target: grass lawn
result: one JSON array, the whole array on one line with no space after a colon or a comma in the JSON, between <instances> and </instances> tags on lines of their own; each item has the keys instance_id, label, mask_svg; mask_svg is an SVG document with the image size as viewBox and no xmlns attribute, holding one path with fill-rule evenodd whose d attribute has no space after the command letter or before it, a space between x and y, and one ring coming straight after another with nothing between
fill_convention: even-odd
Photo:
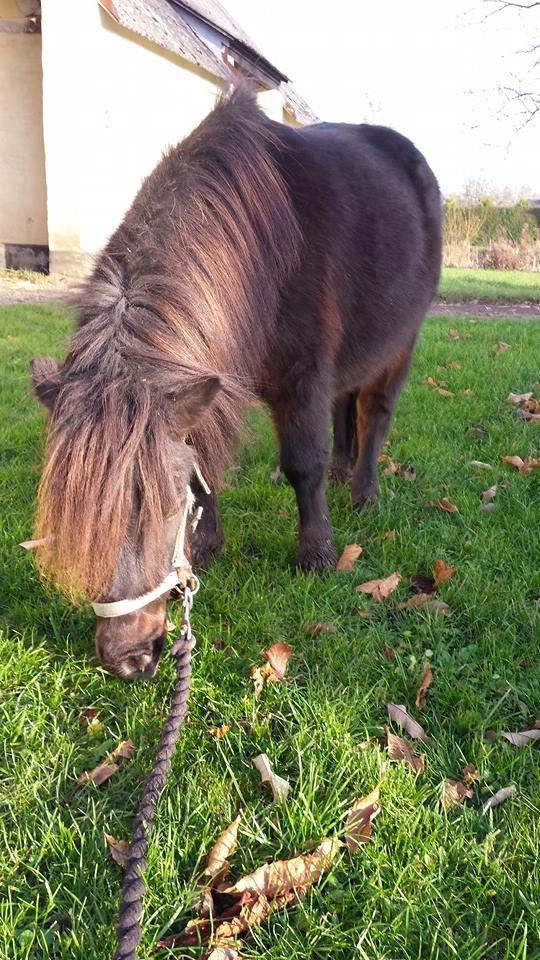
<instances>
[{"instance_id":1,"label":"grass lawn","mask_svg":"<svg viewBox=\"0 0 540 960\"><path fill-rule=\"evenodd\" d=\"M465 302L471 300L480 300L489 302L506 301L540 301L540 272L529 272L444 268L439 289L439 297L448 302Z\"/></svg>"},{"instance_id":2,"label":"grass lawn","mask_svg":"<svg viewBox=\"0 0 540 960\"><path fill-rule=\"evenodd\" d=\"M269 422L261 412L252 417L251 437L221 498L228 548L206 575L193 613L197 637L190 713L160 810L150 858L142 956L148 960L155 939L180 929L188 921L197 872L211 844L239 810L245 811L239 848L231 860L235 878L267 859L292 856L323 836L340 834L345 810L379 781L385 752L367 740L384 732L387 700L405 704L427 729L426 772L416 779L405 764L390 763L381 788L382 813L374 823L372 840L353 858L344 850L328 876L295 908L275 913L245 946L241 957L274 960L447 960L537 960L540 956L540 754L533 744L520 749L501 739L485 739L486 730L522 730L540 717L540 652L538 644L538 471L528 476L500 462L503 454L538 455L538 425L518 422L507 393L537 390L538 330L533 324L451 318L428 321L388 440L391 457L416 467L416 481L383 475L381 508L361 516L350 512L346 489L329 491L338 548L355 541L365 548L352 573L319 577L296 575L293 565L296 520L292 488L268 481L277 458ZM3 381L0 438L1 539L0 723L2 728L0 843L0 959L104 960L112 954L120 871L107 854L103 833L126 838L168 705L174 667L166 656L154 681L130 685L106 675L93 658L93 618L87 609L75 610L39 584L31 558L15 545L29 536L42 444L42 416L28 393L27 362L32 355L58 351L70 323L58 309L18 307L0 310ZM439 591L452 612L442 619L420 610L397 611L416 572L430 573L438 557L455 566L455 577ZM268 686L257 700L248 673L263 649L279 640L293 644L289 683ZM129 736L137 753L106 785L75 790L76 777ZM443 778L457 779L468 762L481 774L474 801L447 814L440 807ZM265 751L280 774L292 782L287 805L275 806L250 760ZM395 571L403 575L398 591L381 605L353 590L356 584ZM422 713L413 706L425 662L431 662L435 678ZM484 816L481 805L495 791L514 782L518 794ZM482 490L497 483L496 511L479 511ZM88 707L99 708L102 728L92 736L81 714ZM337 633L311 637L307 625L318 620L334 623ZM429 376L447 381L454 397L442 396L424 381ZM460 510L449 514L425 504L448 496ZM216 742L207 728L229 723L230 733ZM187 949L158 956L201 957L201 951ZM484 460L493 468L480 473L469 461ZM392 663L383 656L385 644L396 652ZM372 620L357 617L358 609L374 611ZM511 345L505 353L494 350L501 339ZM449 328L460 330L460 340L448 339Z\"/></svg>"}]
</instances>

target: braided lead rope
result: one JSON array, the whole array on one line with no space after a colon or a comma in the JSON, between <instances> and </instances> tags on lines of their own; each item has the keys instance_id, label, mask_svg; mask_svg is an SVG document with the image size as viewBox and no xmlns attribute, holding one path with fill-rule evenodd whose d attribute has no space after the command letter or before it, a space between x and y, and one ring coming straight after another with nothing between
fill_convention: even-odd
<instances>
[{"instance_id":1,"label":"braided lead rope","mask_svg":"<svg viewBox=\"0 0 540 960\"><path fill-rule=\"evenodd\" d=\"M150 834L153 826L158 801L165 784L180 731L186 716L191 677L191 654L196 642L191 630L189 615L193 598L192 592L187 586L183 593L183 621L181 631L171 650L176 660L177 676L169 714L160 739L154 766L146 781L133 828L133 839L129 850L127 867L125 872L117 925L117 947L113 960L136 960L138 947L142 934L140 922L142 913L142 903L146 888L143 875L147 865L147 853Z\"/></svg>"}]
</instances>

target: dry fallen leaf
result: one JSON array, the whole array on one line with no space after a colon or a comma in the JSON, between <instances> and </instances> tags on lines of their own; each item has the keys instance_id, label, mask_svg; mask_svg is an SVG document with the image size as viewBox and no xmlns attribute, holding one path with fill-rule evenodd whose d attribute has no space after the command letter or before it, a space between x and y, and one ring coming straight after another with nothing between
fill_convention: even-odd
<instances>
[{"instance_id":1,"label":"dry fallen leaf","mask_svg":"<svg viewBox=\"0 0 540 960\"><path fill-rule=\"evenodd\" d=\"M521 747L533 742L540 740L540 729L535 728L517 732L502 732L501 736L515 746Z\"/></svg>"},{"instance_id":2,"label":"dry fallen leaf","mask_svg":"<svg viewBox=\"0 0 540 960\"><path fill-rule=\"evenodd\" d=\"M427 376L425 380L426 384L434 387L438 387L440 382L436 379L430 376Z\"/></svg>"},{"instance_id":3,"label":"dry fallen leaf","mask_svg":"<svg viewBox=\"0 0 540 960\"><path fill-rule=\"evenodd\" d=\"M443 616L447 614L450 608L448 604L433 597L433 595L425 594L417 594L405 601L397 604L397 609L403 610L412 609L422 609L427 610L437 616Z\"/></svg>"},{"instance_id":4,"label":"dry fallen leaf","mask_svg":"<svg viewBox=\"0 0 540 960\"><path fill-rule=\"evenodd\" d=\"M286 798L290 789L290 783L276 774L273 770L272 766L267 755L263 753L259 755L252 761L256 768L259 772L263 783L267 782L270 783L275 802L283 802Z\"/></svg>"},{"instance_id":5,"label":"dry fallen leaf","mask_svg":"<svg viewBox=\"0 0 540 960\"><path fill-rule=\"evenodd\" d=\"M47 538L41 538L39 539L33 539L24 541L18 544L19 546L27 550L31 550L36 549L43 545L47 542Z\"/></svg>"},{"instance_id":6,"label":"dry fallen leaf","mask_svg":"<svg viewBox=\"0 0 540 960\"><path fill-rule=\"evenodd\" d=\"M376 602L380 602L391 594L397 587L401 579L400 573L393 573L387 577L366 582L360 585L355 588L357 592L371 594L373 598Z\"/></svg>"},{"instance_id":7,"label":"dry fallen leaf","mask_svg":"<svg viewBox=\"0 0 540 960\"><path fill-rule=\"evenodd\" d=\"M532 469L540 466L540 460L532 457L526 457L524 461L520 456L515 455L513 456L504 456L501 458L504 463L507 463L517 468L521 473L528 474L532 473Z\"/></svg>"},{"instance_id":8,"label":"dry fallen leaf","mask_svg":"<svg viewBox=\"0 0 540 960\"><path fill-rule=\"evenodd\" d=\"M483 461L475 460L470 461L470 465L477 469L484 470L489 470L493 469L492 465Z\"/></svg>"},{"instance_id":9,"label":"dry fallen leaf","mask_svg":"<svg viewBox=\"0 0 540 960\"><path fill-rule=\"evenodd\" d=\"M444 388L438 387L437 390L438 394L445 397L452 397L456 395L451 391Z\"/></svg>"},{"instance_id":10,"label":"dry fallen leaf","mask_svg":"<svg viewBox=\"0 0 540 960\"><path fill-rule=\"evenodd\" d=\"M260 695L265 683L274 683L283 681L287 667L292 651L291 645L286 643L276 643L261 654L268 662L262 666L251 667L250 674L254 684L254 691L256 696Z\"/></svg>"},{"instance_id":11,"label":"dry fallen leaf","mask_svg":"<svg viewBox=\"0 0 540 960\"><path fill-rule=\"evenodd\" d=\"M208 732L214 739L218 740L224 738L229 733L231 728L230 725L224 723L219 726L208 727Z\"/></svg>"},{"instance_id":12,"label":"dry fallen leaf","mask_svg":"<svg viewBox=\"0 0 540 960\"><path fill-rule=\"evenodd\" d=\"M378 458L378 462L386 464L386 465L382 473L387 476L396 475L400 471L401 465L398 461L394 461L389 455L385 453L381 453Z\"/></svg>"},{"instance_id":13,"label":"dry fallen leaf","mask_svg":"<svg viewBox=\"0 0 540 960\"><path fill-rule=\"evenodd\" d=\"M526 401L530 400L532 396L532 392L518 394L510 392L506 399L509 402L515 405L518 405Z\"/></svg>"},{"instance_id":14,"label":"dry fallen leaf","mask_svg":"<svg viewBox=\"0 0 540 960\"><path fill-rule=\"evenodd\" d=\"M395 542L397 537L397 531L394 529L390 529L392 530L388 530L383 536L383 539L388 541L391 542Z\"/></svg>"},{"instance_id":15,"label":"dry fallen leaf","mask_svg":"<svg viewBox=\"0 0 540 960\"><path fill-rule=\"evenodd\" d=\"M436 559L434 566L433 574L436 586L438 587L450 581L454 574L455 569L445 561L441 559Z\"/></svg>"},{"instance_id":16,"label":"dry fallen leaf","mask_svg":"<svg viewBox=\"0 0 540 960\"><path fill-rule=\"evenodd\" d=\"M416 480L416 471L413 465L409 464L403 468L402 473L403 478L407 481L412 482Z\"/></svg>"},{"instance_id":17,"label":"dry fallen leaf","mask_svg":"<svg viewBox=\"0 0 540 960\"><path fill-rule=\"evenodd\" d=\"M499 341L496 345L496 353L500 353L504 352L509 349L510 346L511 345L503 341Z\"/></svg>"},{"instance_id":18,"label":"dry fallen leaf","mask_svg":"<svg viewBox=\"0 0 540 960\"><path fill-rule=\"evenodd\" d=\"M385 659L389 662L395 662L396 658L396 654L393 647L385 643L383 649Z\"/></svg>"},{"instance_id":19,"label":"dry fallen leaf","mask_svg":"<svg viewBox=\"0 0 540 960\"><path fill-rule=\"evenodd\" d=\"M131 740L126 740L119 744L106 760L102 762L90 771L85 771L78 776L77 783L80 787L90 783L92 783L98 786L104 783L117 772L123 760L129 760L132 756L135 750L135 746Z\"/></svg>"},{"instance_id":20,"label":"dry fallen leaf","mask_svg":"<svg viewBox=\"0 0 540 960\"><path fill-rule=\"evenodd\" d=\"M380 784L375 789L365 796L356 800L351 808L346 812L345 829L344 838L349 853L354 854L358 852L363 844L371 838L373 820L380 812L379 798Z\"/></svg>"},{"instance_id":21,"label":"dry fallen leaf","mask_svg":"<svg viewBox=\"0 0 540 960\"><path fill-rule=\"evenodd\" d=\"M449 512L458 512L458 507L447 498L443 497L437 502L437 506L444 511Z\"/></svg>"},{"instance_id":22,"label":"dry fallen leaf","mask_svg":"<svg viewBox=\"0 0 540 960\"><path fill-rule=\"evenodd\" d=\"M471 785L476 782L480 782L481 776L473 763L467 765L463 770L463 782L467 785Z\"/></svg>"},{"instance_id":23,"label":"dry fallen leaf","mask_svg":"<svg viewBox=\"0 0 540 960\"><path fill-rule=\"evenodd\" d=\"M443 784L442 805L445 811L448 811L454 807L462 805L466 799L474 800L474 792L463 783L450 779L445 779Z\"/></svg>"},{"instance_id":24,"label":"dry fallen leaf","mask_svg":"<svg viewBox=\"0 0 540 960\"><path fill-rule=\"evenodd\" d=\"M283 680L286 672L288 663L293 649L291 645L287 643L276 643L266 650L262 654L275 674L278 680Z\"/></svg>"},{"instance_id":25,"label":"dry fallen leaf","mask_svg":"<svg viewBox=\"0 0 540 960\"><path fill-rule=\"evenodd\" d=\"M496 806L517 794L517 787L513 784L507 787L502 788L486 801L482 808L482 813L485 814L490 809Z\"/></svg>"},{"instance_id":26,"label":"dry fallen leaf","mask_svg":"<svg viewBox=\"0 0 540 960\"><path fill-rule=\"evenodd\" d=\"M413 739L419 739L427 741L428 737L421 725L409 715L409 714L404 704L395 704L390 701L387 705L388 715L393 722L397 723L400 728L405 730Z\"/></svg>"},{"instance_id":27,"label":"dry fallen leaf","mask_svg":"<svg viewBox=\"0 0 540 960\"><path fill-rule=\"evenodd\" d=\"M496 495L497 491L497 485L495 484L485 490L482 494L482 500L484 504L486 504L493 500Z\"/></svg>"},{"instance_id":28,"label":"dry fallen leaf","mask_svg":"<svg viewBox=\"0 0 540 960\"><path fill-rule=\"evenodd\" d=\"M128 841L122 840L117 840L111 835L105 833L104 837L106 841L111 858L123 869L127 867L129 849L130 845Z\"/></svg>"},{"instance_id":29,"label":"dry fallen leaf","mask_svg":"<svg viewBox=\"0 0 540 960\"><path fill-rule=\"evenodd\" d=\"M417 775L423 774L425 770L425 756L415 754L410 744L405 739L394 734L387 730L387 743L388 755L390 759L401 761L407 764L413 771Z\"/></svg>"},{"instance_id":30,"label":"dry fallen leaf","mask_svg":"<svg viewBox=\"0 0 540 960\"><path fill-rule=\"evenodd\" d=\"M280 480L281 476L281 468L279 463L275 468L270 475L270 479L273 484L277 484Z\"/></svg>"},{"instance_id":31,"label":"dry fallen leaf","mask_svg":"<svg viewBox=\"0 0 540 960\"><path fill-rule=\"evenodd\" d=\"M92 783L98 786L104 783L118 771L119 765L108 761L104 761L89 771L85 771L78 776L77 783L81 786Z\"/></svg>"},{"instance_id":32,"label":"dry fallen leaf","mask_svg":"<svg viewBox=\"0 0 540 960\"><path fill-rule=\"evenodd\" d=\"M424 709L426 700L426 694L428 689L433 681L433 674L430 666L426 664L424 668L423 676L421 684L417 692L415 704L417 708L421 710Z\"/></svg>"},{"instance_id":33,"label":"dry fallen leaf","mask_svg":"<svg viewBox=\"0 0 540 960\"><path fill-rule=\"evenodd\" d=\"M211 952L206 956L206 960L239 960L240 955L235 948L218 946L211 950Z\"/></svg>"},{"instance_id":34,"label":"dry fallen leaf","mask_svg":"<svg viewBox=\"0 0 540 960\"><path fill-rule=\"evenodd\" d=\"M452 341L456 341L460 339L460 335L458 330L454 328L450 329L448 335L447 334L447 339Z\"/></svg>"},{"instance_id":35,"label":"dry fallen leaf","mask_svg":"<svg viewBox=\"0 0 540 960\"><path fill-rule=\"evenodd\" d=\"M312 637L315 637L321 634L337 634L337 627L334 623L321 621L314 621L308 625L307 630L308 634Z\"/></svg>"},{"instance_id":36,"label":"dry fallen leaf","mask_svg":"<svg viewBox=\"0 0 540 960\"><path fill-rule=\"evenodd\" d=\"M230 825L223 831L214 845L209 855L207 865L204 871L205 875L213 879L222 871L227 862L228 857L233 853L236 848L238 839L238 830L241 818L240 813Z\"/></svg>"},{"instance_id":37,"label":"dry fallen leaf","mask_svg":"<svg viewBox=\"0 0 540 960\"><path fill-rule=\"evenodd\" d=\"M337 565L337 571L348 572L352 570L355 562L362 553L363 549L359 544L350 544L345 547Z\"/></svg>"},{"instance_id":38,"label":"dry fallen leaf","mask_svg":"<svg viewBox=\"0 0 540 960\"><path fill-rule=\"evenodd\" d=\"M303 893L329 869L341 846L340 842L334 838L326 838L313 851L291 859L264 864L252 873L226 888L225 892L230 894L247 892L262 894L269 901L293 891L297 895Z\"/></svg>"}]
</instances>

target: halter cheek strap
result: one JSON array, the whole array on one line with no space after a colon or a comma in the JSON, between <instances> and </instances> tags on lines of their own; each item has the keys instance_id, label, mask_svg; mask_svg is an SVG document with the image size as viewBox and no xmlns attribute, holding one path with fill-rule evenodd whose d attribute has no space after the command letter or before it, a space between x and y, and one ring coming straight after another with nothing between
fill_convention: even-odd
<instances>
[{"instance_id":1,"label":"halter cheek strap","mask_svg":"<svg viewBox=\"0 0 540 960\"><path fill-rule=\"evenodd\" d=\"M195 497L188 483L186 490L186 501L177 532L171 564L172 569L158 585L152 590L135 598L103 603L97 602L92 603L93 610L99 618L116 618L136 611L162 596L178 585L182 590L189 586L192 596L199 590L199 580L193 573L191 566L185 552L185 541L188 518L192 512L195 505ZM194 471L205 493L210 494L210 489L203 477L197 464L194 464ZM192 522L192 529L194 530L202 514L202 507L199 505Z\"/></svg>"}]
</instances>

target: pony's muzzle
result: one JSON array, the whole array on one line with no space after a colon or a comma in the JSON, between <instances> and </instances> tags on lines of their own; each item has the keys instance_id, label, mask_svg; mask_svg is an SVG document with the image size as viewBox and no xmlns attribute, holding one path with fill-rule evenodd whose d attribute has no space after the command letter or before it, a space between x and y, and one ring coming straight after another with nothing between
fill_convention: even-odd
<instances>
[{"instance_id":1,"label":"pony's muzzle","mask_svg":"<svg viewBox=\"0 0 540 960\"><path fill-rule=\"evenodd\" d=\"M95 645L96 653L103 666L112 673L124 679L139 679L152 677L156 672L163 647L166 631L166 609L163 603L163 610L156 613L150 613L143 611L112 619L97 618Z\"/></svg>"}]
</instances>

